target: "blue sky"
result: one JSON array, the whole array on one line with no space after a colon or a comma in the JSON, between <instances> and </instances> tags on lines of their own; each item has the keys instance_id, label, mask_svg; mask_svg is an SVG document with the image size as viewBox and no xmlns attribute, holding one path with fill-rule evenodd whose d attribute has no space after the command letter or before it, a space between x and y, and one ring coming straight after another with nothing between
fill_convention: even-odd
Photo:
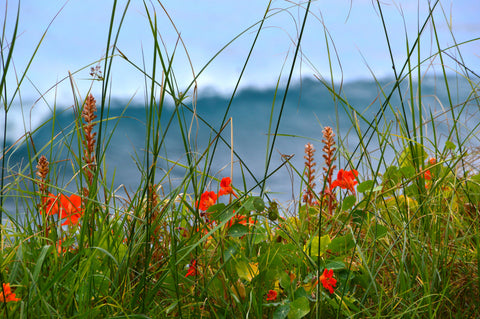
<instances>
[{"instance_id":1,"label":"blue sky","mask_svg":"<svg viewBox=\"0 0 480 319\"><path fill-rule=\"evenodd\" d=\"M17 75L22 73L40 40L42 41L28 72L28 80L21 85L23 101L36 101L43 93L49 103L72 105L72 89L68 80L54 86L70 72L81 70L104 56L108 27L113 1L100 0L22 0L20 8L20 20L17 41L13 56ZM313 1L302 45L302 58L297 65L296 77L316 74L325 78L331 78L329 59L332 59L332 73L336 81L372 78L371 71L378 77L391 75L390 59L376 2L369 0ZM228 42L261 19L269 1L261 0L228 1L224 0L170 0L161 2L173 21L184 42L196 73ZM288 68L304 11L297 1L276 0L271 3L270 12L271 16L266 22L242 82L243 86L267 87L275 84L285 63L284 77ZM419 27L427 17L428 1L400 0L382 0L382 9L386 19L394 56L398 64L404 63L406 55L406 33L411 46ZM480 0L446 0L436 9L435 21L442 47L454 44L449 29L450 23L457 43L480 36ZM197 81L200 94L209 88L225 93L231 91L242 67L257 29L255 27L242 36L217 57ZM127 12L117 47L132 61L141 67L145 57L147 73L151 73L152 41L143 1L133 0ZM114 65L111 91L113 96L127 98L135 97L143 98L145 92L143 76L118 57ZM173 52L178 35L158 1L146 1L150 12L156 11L161 36L169 53ZM178 47L173 65L180 91L193 80L192 71L183 49ZM480 46L478 41L461 46L462 57L473 70L479 73ZM86 92L91 84L87 68L74 74L74 80L80 92ZM422 40L422 58L427 58L436 47L428 26ZM10 39L18 2L8 0L6 39ZM437 58L432 64L425 64L421 70L434 69L440 71ZM127 1L118 0L117 15L118 19ZM329 36L330 56L326 48L325 32ZM15 83L15 74L10 70L9 79L11 85ZM40 114L42 106L33 106L26 106ZM100 85L94 84L93 91L99 91ZM50 26L42 40L44 32L51 22ZM459 53L452 52L458 59Z\"/></svg>"}]
</instances>

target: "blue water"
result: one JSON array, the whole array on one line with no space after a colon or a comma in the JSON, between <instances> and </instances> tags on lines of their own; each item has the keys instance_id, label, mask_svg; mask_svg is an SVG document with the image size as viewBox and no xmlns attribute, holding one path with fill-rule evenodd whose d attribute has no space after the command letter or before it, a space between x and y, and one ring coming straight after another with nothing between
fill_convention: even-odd
<instances>
[{"instance_id":1,"label":"blue water","mask_svg":"<svg viewBox=\"0 0 480 319\"><path fill-rule=\"evenodd\" d=\"M292 155L291 164L301 173L303 169L304 144L311 142L316 147L317 177L321 177L322 153L322 129L326 126L331 126L343 145L339 149L343 156L339 154L341 161L337 166L345 165L345 156L353 155L353 162L364 162L361 150L357 149L359 138L353 129L352 120L354 112L317 80L305 79L290 88L282 110L284 91L272 89L259 90L254 88L244 89L235 96L227 116L233 118L233 148L243 162L241 170L238 157L234 159L233 185L245 191L250 189L263 179L266 166L267 152L270 152L273 134L268 145L270 118L272 116L270 133L274 134L281 108L282 112L268 173L275 171L283 162L281 154ZM105 123L102 139L106 159L101 166L107 187L121 197L133 194L139 187L144 173L138 168L146 167L146 150L152 148L145 145L147 132L146 119L147 105L113 99L104 116L110 120ZM56 113L55 121L48 121L34 133L28 145L20 143L16 150L9 153L8 162L12 172L22 171L28 162L28 152L46 155L51 163L53 184L75 191L79 188L78 179L73 178L72 154L66 147L71 146L74 152L78 154L72 109ZM356 116L364 141L369 139L368 123L376 119L382 129L391 128L391 134L400 134L394 113L401 109L398 91L394 93L384 113L379 112L386 98L373 81L358 81L343 84L341 97L358 112ZM203 152L216 134L201 121L200 117L218 131L221 126L230 97L200 91L196 104L197 118L192 122L192 99L187 99L184 106L177 108L187 129L192 124L189 143L196 146L196 156ZM172 116L174 117L165 135L160 155L183 165L187 165L186 152L174 106L169 100L162 108L160 138ZM275 199L286 205L297 200L301 190L300 177L286 164L267 179L266 189L269 199ZM422 82L423 110L438 114L449 105L446 91L443 82L432 78ZM179 185L187 173L185 169L164 160L158 160L155 180L162 182L165 192ZM219 178L230 176L230 149L221 140L217 148L209 174ZM462 117L468 127L460 136L464 136L479 123L477 101L473 100L467 104ZM437 141L440 145L445 142L452 116L449 112L436 120ZM465 83L451 85L455 103L465 101L473 89ZM6 196L5 210L12 214L20 209L14 205L17 191L10 191ZM378 135L375 135L368 149L373 160L379 160ZM394 145L385 155L387 162L391 162L398 148ZM410 98L405 84L400 91L407 106ZM220 135L230 144L230 125ZM389 95L392 85L386 80L380 84L386 88L385 94ZM431 125L427 125L424 137L433 139ZM366 171L360 169L360 178L369 178ZM21 186L28 189L31 182L27 181ZM205 161L198 164L198 169L203 170ZM210 188L216 191L218 183L213 183ZM252 192L257 195L260 191L257 186ZM340 90L338 83L334 89ZM31 171L23 171L27 176ZM319 178L317 185L323 183ZM242 175L246 177L244 185Z\"/></svg>"}]
</instances>

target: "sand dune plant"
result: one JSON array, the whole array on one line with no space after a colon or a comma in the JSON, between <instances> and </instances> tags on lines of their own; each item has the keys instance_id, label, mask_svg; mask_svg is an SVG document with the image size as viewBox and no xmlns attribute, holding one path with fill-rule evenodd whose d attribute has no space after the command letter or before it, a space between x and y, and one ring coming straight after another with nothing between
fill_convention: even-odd
<instances>
[{"instance_id":1,"label":"sand dune plant","mask_svg":"<svg viewBox=\"0 0 480 319\"><path fill-rule=\"evenodd\" d=\"M242 32L196 73L192 72L191 83L181 83L178 58L186 47L180 31L172 49L164 31L162 11L172 24L174 20L159 1L145 2L141 14L146 21L153 51L138 62L116 44L122 33L122 24L130 9L114 0L104 56L69 75L74 102L73 111L49 104L50 118L12 143L9 139L8 118L27 72L13 74L12 58L19 18L9 41L5 40L10 29L5 27L0 39L2 72L0 94L4 117L0 207L1 231L0 296L2 318L277 318L475 318L480 304L480 172L478 168L478 123L470 127L462 122L479 110L478 73L462 59L461 46L478 42L476 38L463 42L444 49L437 38L437 17L448 18L439 1L429 2L428 13L418 16L418 32L405 38L406 55L399 58L392 50L382 1L372 1L386 39L393 74L380 81L372 71L373 82L356 97L335 75L336 48L325 21L321 21L326 46L326 75L321 75L308 56L308 46L303 46L303 32L318 15L310 9L314 2L295 3L287 0L288 8L276 11L269 4L257 22ZM284 13L301 18L295 26L297 33L272 95L270 119L259 116L250 108L244 118L229 117L237 99L243 96L236 91L267 26L276 16ZM231 44L244 37L252 41L231 97L222 108L202 106L219 118L208 122L201 107L197 107L197 82L204 71ZM302 113L304 100L290 97L297 68L308 62L317 77L309 83L327 90L320 98L336 112L336 126L326 125L321 115L313 137L282 133L290 123L284 112L291 100L302 101L294 106ZM130 103L142 97L119 102L125 108L114 111L115 66L121 62L145 80L144 104L128 114ZM268 144L258 147L247 125L256 116L266 123L261 132ZM127 155L121 121L135 118L133 150ZM249 159L234 142L233 120L240 122L236 130L246 137ZM281 138L294 140L288 147L297 147L298 154L275 156ZM91 85L84 100L74 82L86 76ZM291 184L291 199L283 200L276 187ZM320 140L323 161L319 175L314 144ZM425 88L432 80L438 88L433 103ZM447 76L446 58L456 65L457 77ZM112 167L108 156L122 159L122 167ZM440 70L441 77L427 77L426 69ZM428 107L436 101L442 105L440 113ZM245 105L260 108L256 96ZM16 79L13 97L10 93L10 79ZM425 40L427 25L432 31L431 37ZM265 156L266 162L259 161L260 150ZM278 176L287 170L289 180ZM422 47L430 44L427 57ZM288 78L283 82L283 71L287 70ZM372 99L365 91L374 90ZM137 184L126 184L129 177ZM230 123L230 135L224 130ZM128 175L134 170L138 177Z\"/></svg>"}]
</instances>

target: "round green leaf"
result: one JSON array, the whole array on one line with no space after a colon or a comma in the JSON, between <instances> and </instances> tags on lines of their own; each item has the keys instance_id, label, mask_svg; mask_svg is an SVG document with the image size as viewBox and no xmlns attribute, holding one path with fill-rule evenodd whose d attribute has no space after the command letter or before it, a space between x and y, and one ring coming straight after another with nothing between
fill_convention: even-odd
<instances>
[{"instance_id":1,"label":"round green leaf","mask_svg":"<svg viewBox=\"0 0 480 319\"><path fill-rule=\"evenodd\" d=\"M273 314L272 318L275 319L282 319L286 318L290 310L290 306L291 305L287 304L277 308Z\"/></svg>"},{"instance_id":2,"label":"round green leaf","mask_svg":"<svg viewBox=\"0 0 480 319\"><path fill-rule=\"evenodd\" d=\"M307 315L310 311L310 305L308 299L305 297L301 297L297 299L290 303L290 310L288 314L288 318L291 319L298 319L302 318Z\"/></svg>"},{"instance_id":3,"label":"round green leaf","mask_svg":"<svg viewBox=\"0 0 480 319\"><path fill-rule=\"evenodd\" d=\"M372 180L368 180L361 183L357 186L357 191L361 193L372 190L372 189L374 185L374 181Z\"/></svg>"},{"instance_id":4,"label":"round green leaf","mask_svg":"<svg viewBox=\"0 0 480 319\"><path fill-rule=\"evenodd\" d=\"M344 210L344 211L348 210L354 206L356 201L356 196L352 195L345 197L342 204L342 210Z\"/></svg>"}]
</instances>

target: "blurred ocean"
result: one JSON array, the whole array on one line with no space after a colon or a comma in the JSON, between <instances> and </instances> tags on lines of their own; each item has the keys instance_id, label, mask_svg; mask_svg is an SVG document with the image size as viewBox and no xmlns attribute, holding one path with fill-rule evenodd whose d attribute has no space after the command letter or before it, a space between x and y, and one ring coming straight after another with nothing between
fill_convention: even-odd
<instances>
[{"instance_id":1,"label":"blurred ocean","mask_svg":"<svg viewBox=\"0 0 480 319\"><path fill-rule=\"evenodd\" d=\"M386 80L381 82L384 92L380 90L378 84L372 81L356 81L334 86L344 101L336 97L319 81L312 79L304 79L290 88L281 116L268 173L274 172L283 162L282 155L292 156L291 163L301 174L304 166L304 145L309 142L316 148L317 176L317 185L321 185L322 150L322 129L326 126L331 126L343 145L339 149L342 154L353 152L359 143L359 138L354 129L353 121L357 122L364 140L368 140L374 131L368 130L369 122L376 122L381 131L391 130L389 134L400 134L396 115L402 113L398 91L394 93L384 114L378 112L393 86ZM237 93L226 117L233 119L233 148L244 164L240 166L238 158L234 158L232 185L243 190L249 190L263 179L266 166L267 153L271 147L273 135L279 117L284 92L273 88L262 90L247 88ZM102 134L102 142L105 152L105 161L100 166L108 189L115 190L117 195L123 197L136 191L141 182L146 157L152 146L145 145L147 133L146 118L147 106L133 102L113 100L104 115L107 119ZM15 186L14 180L23 174L28 176L32 173L26 170L29 156L35 153L46 155L51 164L53 184L74 191L78 190L78 180L73 177L73 153L78 154L72 109L59 108L53 120L47 120L23 143L18 142L8 154L7 161L9 167L5 197L4 210L11 214L21 211L17 195L28 196L29 180ZM218 95L213 91L200 91L196 103L196 110L199 117L192 120L192 113L184 106L179 107L177 114L172 103L167 101L162 110L159 137L165 133L160 155L171 161L161 160L157 164L156 180L161 182L166 193L182 181L187 172L181 165L187 164L185 147L177 115L181 115L184 129L190 129L189 141L198 155L206 149L215 134L200 118L206 121L215 131L219 131L230 97ZM446 88L441 79L429 78L422 81L422 108L426 123L424 134L427 139L426 148L433 147L433 128L428 122L432 116L437 116L435 124L437 145L441 150L455 114L462 112L461 139L470 139L473 144L478 143L475 135L469 137L468 132L478 129L479 117L475 89L464 82L453 79L450 87L453 105L469 100L468 104L461 104L451 114ZM301 188L301 177L287 164L271 175L266 184L269 198L286 204L298 199ZM213 156L213 163L209 173L219 179L230 175L230 149L221 140ZM417 91L412 102L407 86L402 86L400 92L408 108L412 104L418 110ZM379 156L378 135L375 134L368 148L374 158ZM221 137L230 144L230 125L221 132ZM386 153L386 162L393 161L395 146ZM368 178L367 172L360 169L360 179ZM354 155L353 161L358 160L361 154L359 148ZM193 109L192 99L187 99L185 105ZM346 102L359 113L355 115L344 103ZM19 187L24 187L25 194L14 190ZM217 190L218 184L214 182L211 186L212 190ZM198 166L201 171L205 168L203 160ZM338 154L343 161L336 166L345 165L344 157ZM253 189L254 195L259 193L258 187Z\"/></svg>"}]
</instances>

